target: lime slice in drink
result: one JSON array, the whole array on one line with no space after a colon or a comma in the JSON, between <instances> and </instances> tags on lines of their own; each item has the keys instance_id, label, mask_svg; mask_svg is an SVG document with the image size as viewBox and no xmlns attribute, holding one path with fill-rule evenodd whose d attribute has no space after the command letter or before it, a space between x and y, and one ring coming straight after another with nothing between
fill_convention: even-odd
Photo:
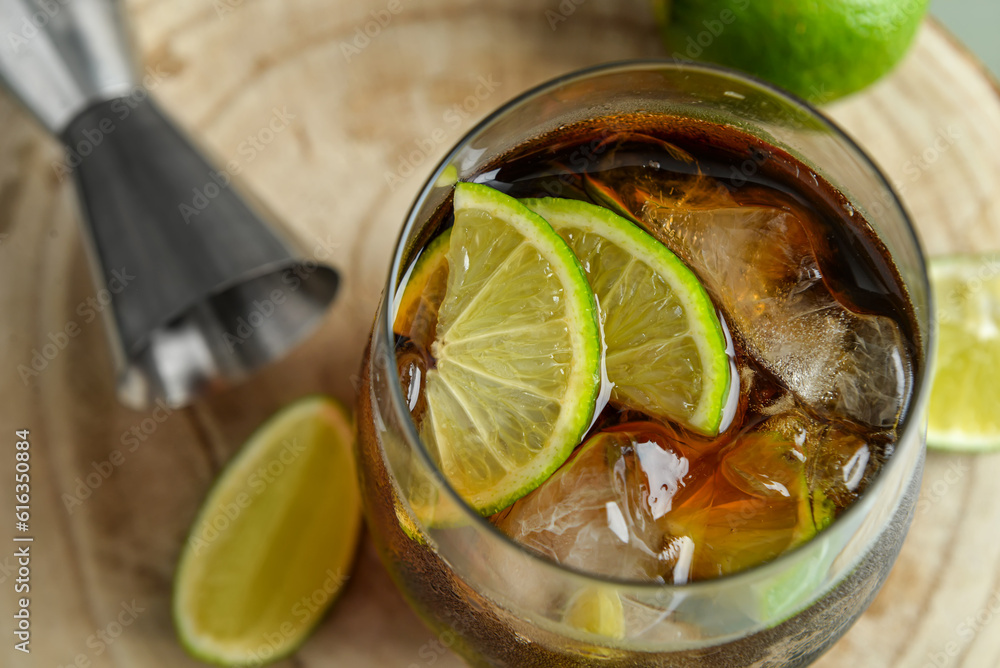
<instances>
[{"instance_id":1,"label":"lime slice in drink","mask_svg":"<svg viewBox=\"0 0 1000 668\"><path fill-rule=\"evenodd\" d=\"M548 198L524 200L527 206L547 220L567 242L582 263L605 317L604 328L608 379L613 383L612 401L658 417L669 418L703 434L715 435L719 430L730 384L730 365L724 334L713 304L697 277L666 247L638 227L605 208L577 200Z\"/></svg>"},{"instance_id":2,"label":"lime slice in drink","mask_svg":"<svg viewBox=\"0 0 1000 668\"><path fill-rule=\"evenodd\" d=\"M423 345L430 345L430 339L425 337L433 334L433 328L428 332L422 330L436 323L436 315L447 284L448 271L447 254L450 243L451 229L437 236L423 249L405 278L405 288L400 294L399 301L395 309L394 330L395 334L406 334Z\"/></svg>"},{"instance_id":3,"label":"lime slice in drink","mask_svg":"<svg viewBox=\"0 0 1000 668\"><path fill-rule=\"evenodd\" d=\"M928 446L936 449L974 452L1000 449L1000 387L995 378L1000 365L1000 253L987 256L964 256L931 260L930 276L936 303L935 314L939 335L935 368L929 407Z\"/></svg>"},{"instance_id":4,"label":"lime slice in drink","mask_svg":"<svg viewBox=\"0 0 1000 668\"><path fill-rule=\"evenodd\" d=\"M618 594L606 588L593 587L580 590L568 603L565 615L565 622L577 629L592 634L608 638L619 639L623 638L625 633L625 622L622 602Z\"/></svg>"},{"instance_id":5,"label":"lime slice in drink","mask_svg":"<svg viewBox=\"0 0 1000 668\"><path fill-rule=\"evenodd\" d=\"M565 461L590 424L600 383L600 339L594 298L583 271L570 249L545 221L512 198L484 185L459 183L454 194L455 221L447 254L449 269L446 294L440 308L432 351L437 366L427 371L425 395L428 409L420 430L425 442L454 489L480 514L493 514L535 488Z\"/></svg>"},{"instance_id":6,"label":"lime slice in drink","mask_svg":"<svg viewBox=\"0 0 1000 668\"><path fill-rule=\"evenodd\" d=\"M182 554L174 582L173 614L179 638L187 650L198 659L224 665L260 665L288 655L304 641L346 582L355 552L361 524L361 506L352 453L353 432L349 415L337 402L325 397L307 397L283 409L255 432L216 482L200 510Z\"/></svg>"}]
</instances>

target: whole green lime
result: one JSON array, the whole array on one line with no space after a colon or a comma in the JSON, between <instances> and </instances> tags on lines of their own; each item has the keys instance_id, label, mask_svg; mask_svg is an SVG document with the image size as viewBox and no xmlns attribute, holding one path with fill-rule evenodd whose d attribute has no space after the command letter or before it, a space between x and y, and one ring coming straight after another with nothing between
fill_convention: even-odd
<instances>
[{"instance_id":1,"label":"whole green lime","mask_svg":"<svg viewBox=\"0 0 1000 668\"><path fill-rule=\"evenodd\" d=\"M700 60L730 66L761 77L813 102L826 102L864 88L892 69L905 54L927 9L928 0L652 0L669 55L680 60Z\"/></svg>"}]
</instances>

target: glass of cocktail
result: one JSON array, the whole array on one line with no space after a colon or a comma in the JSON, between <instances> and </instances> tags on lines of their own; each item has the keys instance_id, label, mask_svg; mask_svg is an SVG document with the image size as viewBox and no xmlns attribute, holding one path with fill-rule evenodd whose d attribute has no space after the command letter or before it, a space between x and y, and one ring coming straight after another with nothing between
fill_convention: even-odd
<instances>
[{"instance_id":1,"label":"glass of cocktail","mask_svg":"<svg viewBox=\"0 0 1000 668\"><path fill-rule=\"evenodd\" d=\"M369 526L386 567L416 612L470 665L793 666L810 663L841 636L872 600L892 566L912 517L923 462L925 378L930 348L929 293L922 252L906 214L884 177L857 146L815 109L761 82L716 67L668 62L640 62L600 67L555 80L517 98L483 121L452 150L423 188L404 225L365 359L358 417L360 473Z\"/></svg>"}]
</instances>

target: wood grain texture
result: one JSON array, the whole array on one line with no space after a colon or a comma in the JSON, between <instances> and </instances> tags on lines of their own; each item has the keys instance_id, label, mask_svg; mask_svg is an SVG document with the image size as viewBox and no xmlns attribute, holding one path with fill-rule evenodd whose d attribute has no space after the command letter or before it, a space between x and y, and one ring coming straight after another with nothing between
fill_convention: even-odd
<instances>
[{"instance_id":1,"label":"wood grain texture","mask_svg":"<svg viewBox=\"0 0 1000 668\"><path fill-rule=\"evenodd\" d=\"M87 319L87 299L95 296L78 228L73 194L52 169L60 150L9 98L0 96L0 347L0 434L31 428L35 469L32 528L36 538L32 598L35 634L30 657L11 651L9 614L2 615L0 664L20 667L82 665L148 668L196 666L177 645L168 612L171 575L186 531L213 477L258 423L282 404L318 390L352 402L362 353L402 217L431 167L474 122L516 93L553 76L603 61L662 55L644 0L589 0L564 17L556 0L486 3L464 0L409 2L356 53L346 47L387 3L382 0L137 0L130 2L138 42L155 96L220 161L239 160L245 181L319 256L328 255L344 274L343 292L315 338L247 383L159 421L116 405L102 322ZM818 666L994 668L1000 664L1000 612L1000 557L1000 506L992 489L1000 474L1000 457L930 456L918 515L897 566L872 608ZM832 106L829 111L876 159L899 188L931 253L1000 250L1000 94L967 55L937 28L928 25L905 63L870 91ZM459 666L405 606L366 542L345 595L303 650L279 666ZM15 369L72 320L82 329L36 378L23 382ZM264 127L276 107L296 116L291 124L253 157L241 143ZM0 551L0 599L4 611L13 610L12 558ZM108 644L95 635L102 628L110 636L122 606L134 604L143 611ZM91 490L80 486L116 449L125 461ZM0 499L10 499L12 458L0 454ZM485 100L473 101L481 76L495 83ZM134 448L128 434L134 426L144 435Z\"/></svg>"}]
</instances>

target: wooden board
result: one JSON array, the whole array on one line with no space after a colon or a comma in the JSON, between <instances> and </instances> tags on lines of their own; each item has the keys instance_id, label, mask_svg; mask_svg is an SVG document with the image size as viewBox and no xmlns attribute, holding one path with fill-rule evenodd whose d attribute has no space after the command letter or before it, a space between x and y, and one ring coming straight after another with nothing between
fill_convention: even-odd
<instances>
[{"instance_id":1,"label":"wooden board","mask_svg":"<svg viewBox=\"0 0 1000 668\"><path fill-rule=\"evenodd\" d=\"M30 428L34 455L32 610L35 633L30 657L12 651L13 559L0 551L2 666L198 666L176 644L169 615L170 578L187 528L214 475L256 425L279 406L304 393L323 391L352 402L360 359L402 216L431 167L475 120L527 87L580 67L623 58L663 55L644 0L480 2L461 0L389 3L381 0L136 0L129 3L153 94L220 160L240 160L247 183L321 255L328 252L345 276L343 292L314 339L243 386L157 420L116 405L102 322L89 319L87 300L96 296L80 239L72 191L52 170L60 150L12 100L0 95L0 370L0 435L0 498L11 503L13 429ZM1000 456L930 455L915 523L892 577L870 610L818 666L908 667L930 665L996 668L1000 658L1000 505L993 487L1000 476ZM829 108L900 187L930 252L1000 250L1000 95L971 57L933 24L920 33L916 48L896 72L866 93ZM460 666L407 609L366 542L345 596L298 655L281 666ZM82 329L36 378L23 382L15 370L71 320ZM250 159L240 144L264 127L276 107L296 116L290 126ZM122 629L115 626L124 606L135 606L137 618ZM98 478L116 449L120 465Z\"/></svg>"}]
</instances>

